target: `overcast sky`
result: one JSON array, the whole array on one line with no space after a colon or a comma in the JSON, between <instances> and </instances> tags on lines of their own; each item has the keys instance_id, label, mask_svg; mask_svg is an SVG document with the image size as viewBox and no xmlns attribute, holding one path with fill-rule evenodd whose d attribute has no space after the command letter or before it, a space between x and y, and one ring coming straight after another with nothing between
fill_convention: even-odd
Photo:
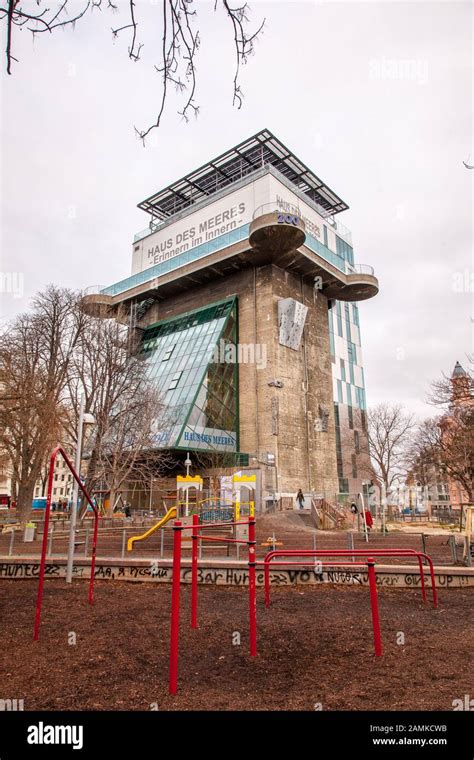
<instances>
[{"instance_id":1,"label":"overcast sky","mask_svg":"<svg viewBox=\"0 0 474 760\"><path fill-rule=\"evenodd\" d=\"M373 264L380 282L380 295L360 306L368 404L396 400L421 415L434 413L424 402L430 381L473 352L473 281L472 190L473 172L463 168L463 159L474 165L472 134L472 4L451 2L250 2L255 26L265 15L267 22L256 53L241 73L245 100L241 111L232 107L233 50L232 31L222 12L213 13L213 3L198 1L201 46L198 61L198 119L185 124L176 113L181 101L171 98L161 127L143 148L132 127L146 127L154 120L160 99L160 80L152 64L158 63L160 3L136 0L140 39L145 42L140 63L133 63L127 58L128 37L112 43L110 28L125 23L125 0L118 0L120 15L115 18L105 11L89 14L72 29L44 35L33 44L26 29L15 35L13 76L1 75L2 143L1 272L21 275L23 293L0 293L2 320L28 308L32 294L51 282L74 288L110 284L130 275L132 234L148 226L148 216L135 207L140 200L266 126L351 206L340 218L352 231L357 263Z\"/></svg>"}]
</instances>

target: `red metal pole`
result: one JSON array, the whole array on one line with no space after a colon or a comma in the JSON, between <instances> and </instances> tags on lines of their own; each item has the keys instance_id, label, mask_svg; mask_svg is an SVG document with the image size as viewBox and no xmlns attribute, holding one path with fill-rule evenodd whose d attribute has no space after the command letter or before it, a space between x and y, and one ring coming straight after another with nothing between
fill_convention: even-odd
<instances>
[{"instance_id":1,"label":"red metal pole","mask_svg":"<svg viewBox=\"0 0 474 760\"><path fill-rule=\"evenodd\" d=\"M270 558L266 557L264 561L264 576L265 598L265 605L268 609L270 605Z\"/></svg>"},{"instance_id":2,"label":"red metal pole","mask_svg":"<svg viewBox=\"0 0 474 760\"><path fill-rule=\"evenodd\" d=\"M55 460L60 448L58 447L51 453L48 480L47 500L45 510L42 547L40 566L39 579L35 617L34 630L34 640L38 640L41 618L41 614L44 586L45 567L46 559L48 536L49 520L50 512Z\"/></svg>"},{"instance_id":3,"label":"red metal pole","mask_svg":"<svg viewBox=\"0 0 474 760\"><path fill-rule=\"evenodd\" d=\"M418 555L419 570L420 574L421 586L422 594L422 598L425 603L426 600L426 593L425 584L424 569L423 562L422 558Z\"/></svg>"},{"instance_id":4,"label":"red metal pole","mask_svg":"<svg viewBox=\"0 0 474 760\"><path fill-rule=\"evenodd\" d=\"M172 597L170 644L169 693L175 695L177 690L178 668L179 623L180 605L180 586L181 564L181 551L182 525L180 521L175 521L173 528L174 532L173 553Z\"/></svg>"},{"instance_id":5,"label":"red metal pole","mask_svg":"<svg viewBox=\"0 0 474 760\"><path fill-rule=\"evenodd\" d=\"M249 517L248 562L249 586L249 618L250 640L250 656L256 656L257 652L257 639L256 616L256 549L255 526L255 517Z\"/></svg>"},{"instance_id":6,"label":"red metal pole","mask_svg":"<svg viewBox=\"0 0 474 760\"><path fill-rule=\"evenodd\" d=\"M375 564L373 558L368 558L367 562L368 570L368 576L370 591L370 596L372 617L374 637L375 656L382 656L382 649L378 601L376 582Z\"/></svg>"},{"instance_id":7,"label":"red metal pole","mask_svg":"<svg viewBox=\"0 0 474 760\"><path fill-rule=\"evenodd\" d=\"M191 627L195 629L198 628L197 616L198 602L198 545L199 515L194 513L193 518L192 543L192 554L191 601Z\"/></svg>"},{"instance_id":8,"label":"red metal pole","mask_svg":"<svg viewBox=\"0 0 474 760\"><path fill-rule=\"evenodd\" d=\"M438 600L434 570L433 564L431 558L426 555L425 556L429 564L431 581L432 589L432 595L434 608L438 608Z\"/></svg>"},{"instance_id":9,"label":"red metal pole","mask_svg":"<svg viewBox=\"0 0 474 760\"><path fill-rule=\"evenodd\" d=\"M91 573L89 587L89 604L93 606L94 600L94 589L95 571L96 557L97 545L98 533L99 515L97 510L94 515L94 528L92 549L91 560Z\"/></svg>"}]
</instances>

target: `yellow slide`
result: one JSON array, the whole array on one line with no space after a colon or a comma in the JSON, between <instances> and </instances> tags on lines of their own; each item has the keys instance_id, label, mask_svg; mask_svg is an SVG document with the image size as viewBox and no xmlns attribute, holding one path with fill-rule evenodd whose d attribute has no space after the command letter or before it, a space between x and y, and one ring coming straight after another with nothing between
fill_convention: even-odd
<instances>
[{"instance_id":1,"label":"yellow slide","mask_svg":"<svg viewBox=\"0 0 474 760\"><path fill-rule=\"evenodd\" d=\"M138 536L134 536L128 539L127 546L127 550L130 551L132 550L134 542L143 540L147 538L151 535L157 530L166 524L170 520L176 517L176 506L172 506L168 511L163 518L158 521L155 525L142 535Z\"/></svg>"}]
</instances>

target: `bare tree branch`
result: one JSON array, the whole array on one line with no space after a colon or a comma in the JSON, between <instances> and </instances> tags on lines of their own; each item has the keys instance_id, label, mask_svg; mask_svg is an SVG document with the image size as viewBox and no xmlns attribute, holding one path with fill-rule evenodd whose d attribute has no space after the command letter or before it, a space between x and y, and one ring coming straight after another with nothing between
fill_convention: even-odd
<instances>
[{"instance_id":1,"label":"bare tree branch","mask_svg":"<svg viewBox=\"0 0 474 760\"><path fill-rule=\"evenodd\" d=\"M143 142L153 130L160 126L169 94L169 85L173 85L178 93L185 94L185 103L178 113L185 121L199 113L199 107L195 101L197 82L196 58L200 45L200 31L194 26L198 12L194 8L195 0L163 0L160 11L162 32L161 59L155 69L161 77L162 89L155 121L144 129L135 128L135 132ZM110 0L105 5L103 0L82 0L83 4L78 12L69 17L70 0L61 0L55 8L41 7L43 0L28 0L34 8L19 6L19 0L6 0L6 7L0 7L0 19L6 22L6 67L8 74L12 74L12 62L17 60L13 54L13 32L15 27L22 27L26 24L34 39L38 35L76 24L89 11L106 9L115 14L119 12L119 5ZM264 27L265 18L255 32L248 31L250 8L247 3L233 7L228 0L215 0L214 12L221 4L232 27L236 63L233 81L233 105L240 109L243 101L243 94L239 80L241 68L254 52L256 41ZM139 25L136 0L127 0L127 22L111 29L113 39L118 39L122 33L129 33L128 57L134 62L139 62L143 45L138 38Z\"/></svg>"}]
</instances>

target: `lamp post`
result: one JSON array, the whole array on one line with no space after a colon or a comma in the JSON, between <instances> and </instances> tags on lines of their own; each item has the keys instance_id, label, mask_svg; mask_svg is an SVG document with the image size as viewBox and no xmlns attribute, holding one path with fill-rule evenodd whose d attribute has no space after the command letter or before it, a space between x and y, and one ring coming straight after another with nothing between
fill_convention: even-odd
<instances>
[{"instance_id":1,"label":"lamp post","mask_svg":"<svg viewBox=\"0 0 474 760\"><path fill-rule=\"evenodd\" d=\"M189 508L189 486L190 485L186 484L186 499L185 514L186 518L188 516ZM187 452L187 457L184 464L185 464L186 468L186 476L189 477L189 471L192 464L191 460L190 459L189 452Z\"/></svg>"},{"instance_id":2,"label":"lamp post","mask_svg":"<svg viewBox=\"0 0 474 760\"><path fill-rule=\"evenodd\" d=\"M78 503L78 483L74 478L73 492L71 508L69 539L66 575L66 582L71 584L72 580L74 550ZM82 455L83 432L85 424L95 424L95 420L92 414L85 413L85 396L81 396L77 435L77 440L75 462L75 470L80 478L80 470Z\"/></svg>"}]
</instances>

